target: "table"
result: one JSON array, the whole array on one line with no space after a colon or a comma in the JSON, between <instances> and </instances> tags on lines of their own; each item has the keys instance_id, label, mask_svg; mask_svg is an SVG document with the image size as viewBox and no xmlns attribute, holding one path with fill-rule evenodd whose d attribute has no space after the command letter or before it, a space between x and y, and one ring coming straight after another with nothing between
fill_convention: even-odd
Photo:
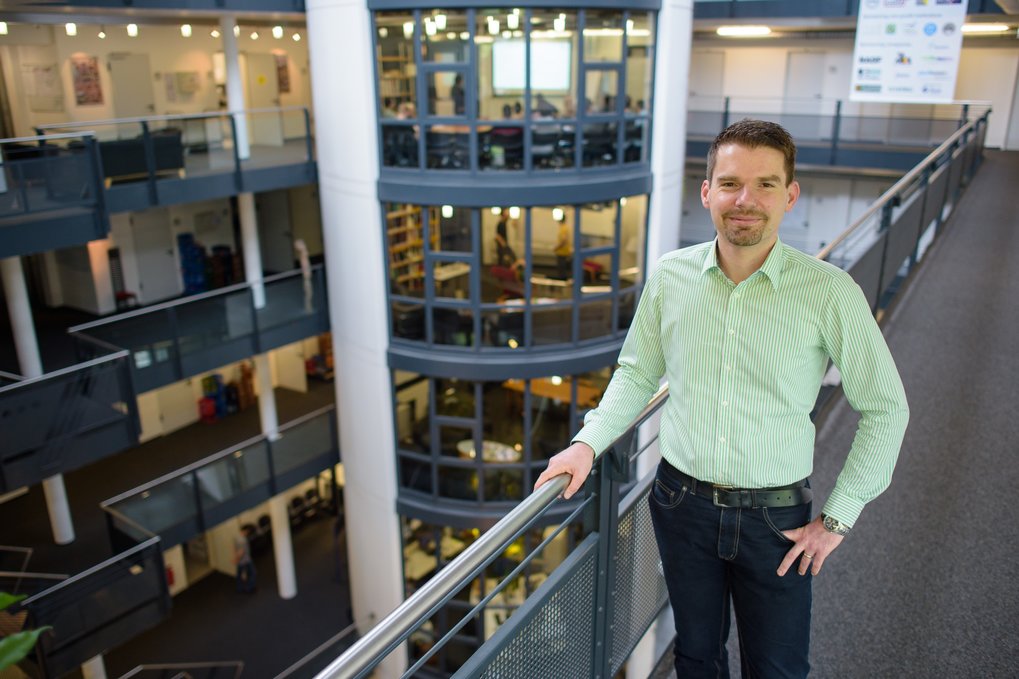
<instances>
[{"instance_id":1,"label":"table","mask_svg":"<svg viewBox=\"0 0 1019 679\"><path fill-rule=\"evenodd\" d=\"M571 390L569 380L564 380L558 384L553 383L549 378L531 379L531 393L535 395L554 399L560 401L571 402ZM582 382L577 383L577 404L582 407L594 407L600 394L599 390ZM503 382L503 387L522 393L524 392L524 380L511 379Z\"/></svg>"},{"instance_id":2,"label":"table","mask_svg":"<svg viewBox=\"0 0 1019 679\"><path fill-rule=\"evenodd\" d=\"M484 462L518 462L522 456L521 452L506 444L498 442L486 440L482 442L482 458ZM461 457L473 459L476 457L476 453L473 439L466 439L458 442L456 445L457 450Z\"/></svg>"}]
</instances>

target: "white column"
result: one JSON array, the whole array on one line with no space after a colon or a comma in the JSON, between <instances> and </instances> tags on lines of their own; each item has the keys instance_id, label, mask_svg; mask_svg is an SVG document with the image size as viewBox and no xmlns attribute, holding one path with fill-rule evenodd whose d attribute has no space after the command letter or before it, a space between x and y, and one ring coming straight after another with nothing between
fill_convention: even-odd
<instances>
[{"instance_id":1,"label":"white column","mask_svg":"<svg viewBox=\"0 0 1019 679\"><path fill-rule=\"evenodd\" d=\"M295 597L297 593L296 575L294 561L288 509L287 497L286 493L282 493L270 499L270 514L275 562L277 575L277 584L279 596L284 599L290 599Z\"/></svg>"},{"instance_id":2,"label":"white column","mask_svg":"<svg viewBox=\"0 0 1019 679\"><path fill-rule=\"evenodd\" d=\"M18 357L20 374L26 378L42 376L43 370L20 256L0 260L4 290ZM58 474L43 480L43 487L52 531L56 544L67 544L74 541L75 533L62 475Z\"/></svg>"},{"instance_id":3,"label":"white column","mask_svg":"<svg viewBox=\"0 0 1019 679\"><path fill-rule=\"evenodd\" d=\"M686 119L688 88L688 76L692 38L693 0L663 0L658 22L658 33L656 37L654 110L653 115L656 122L652 134L651 169L655 180L649 208L649 229L647 255L649 272L661 255L680 246L680 221L683 193L682 187L686 152Z\"/></svg>"},{"instance_id":4,"label":"white column","mask_svg":"<svg viewBox=\"0 0 1019 679\"><path fill-rule=\"evenodd\" d=\"M258 387L258 395L259 411L262 433L267 435L271 440L275 440L279 437L278 430L279 425L268 354L264 353L253 356L255 368L255 377Z\"/></svg>"},{"instance_id":5,"label":"white column","mask_svg":"<svg viewBox=\"0 0 1019 679\"><path fill-rule=\"evenodd\" d=\"M17 256L0 260L5 296L17 353L21 375L26 378L38 377L43 374L43 370L27 289L24 278L21 258Z\"/></svg>"},{"instance_id":6,"label":"white column","mask_svg":"<svg viewBox=\"0 0 1019 679\"><path fill-rule=\"evenodd\" d=\"M250 157L247 117L243 112L245 107L243 84L239 60L239 52L237 38L234 32L237 26L236 17L232 16L222 16L220 20L220 31L223 43L226 72L226 90L228 109L233 116L235 122L237 139L237 150L239 158L243 160Z\"/></svg>"},{"instance_id":7,"label":"white column","mask_svg":"<svg viewBox=\"0 0 1019 679\"><path fill-rule=\"evenodd\" d=\"M242 239L242 247L246 281L252 284L252 289L255 307L259 310L265 306L265 294L263 280L262 260L261 256L257 217L253 193L246 192L237 195L240 228Z\"/></svg>"},{"instance_id":8,"label":"white column","mask_svg":"<svg viewBox=\"0 0 1019 679\"><path fill-rule=\"evenodd\" d=\"M84 662L80 668L82 673L83 679L107 679L107 676L102 655L98 655Z\"/></svg>"},{"instance_id":9,"label":"white column","mask_svg":"<svg viewBox=\"0 0 1019 679\"><path fill-rule=\"evenodd\" d=\"M350 0L306 0L306 7L315 119L329 122L315 130L331 325L336 361L336 384L341 451L345 474L345 515L352 519L346 524L353 613L361 634L403 602L402 556L396 503L397 490L391 378L386 356L389 339L385 266L380 208L377 196L378 160L373 53L367 4ZM403 646L375 671L380 678L400 676L407 660Z\"/></svg>"}]
</instances>

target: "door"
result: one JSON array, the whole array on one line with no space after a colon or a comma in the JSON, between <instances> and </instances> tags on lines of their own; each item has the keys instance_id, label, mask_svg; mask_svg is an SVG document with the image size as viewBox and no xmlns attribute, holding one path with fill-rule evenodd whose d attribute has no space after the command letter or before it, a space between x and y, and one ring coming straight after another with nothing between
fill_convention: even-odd
<instances>
[{"instance_id":1,"label":"door","mask_svg":"<svg viewBox=\"0 0 1019 679\"><path fill-rule=\"evenodd\" d=\"M823 88L825 73L825 54L816 52L789 52L787 59L787 66L783 107L784 114L791 114L784 117L785 126L796 140L807 140L830 139L831 119L823 115Z\"/></svg>"},{"instance_id":2,"label":"door","mask_svg":"<svg viewBox=\"0 0 1019 679\"><path fill-rule=\"evenodd\" d=\"M246 96L248 109L278 108L280 104L276 58L271 54L245 53L246 69ZM250 144L257 145L283 146L283 127L280 112L250 114L248 127Z\"/></svg>"},{"instance_id":3,"label":"door","mask_svg":"<svg viewBox=\"0 0 1019 679\"><path fill-rule=\"evenodd\" d=\"M721 119L720 114L724 109L724 91L723 87L725 54L721 52L693 51L691 55L688 89L688 134L693 135L714 137L721 129Z\"/></svg>"},{"instance_id":4,"label":"door","mask_svg":"<svg viewBox=\"0 0 1019 679\"><path fill-rule=\"evenodd\" d=\"M293 245L293 237L290 225L290 214L288 191L281 190L257 194L256 199L256 210L263 271L267 273L279 273L292 270L294 266L295 255Z\"/></svg>"},{"instance_id":5,"label":"door","mask_svg":"<svg viewBox=\"0 0 1019 679\"><path fill-rule=\"evenodd\" d=\"M108 64L112 87L112 101L115 118L125 118L151 116L155 114L155 105L150 64L148 54L118 53L110 53ZM118 138L132 138L138 136L141 132L139 124L119 125Z\"/></svg>"},{"instance_id":6,"label":"door","mask_svg":"<svg viewBox=\"0 0 1019 679\"><path fill-rule=\"evenodd\" d=\"M139 275L139 295L141 304L150 304L180 295L183 290L176 260L168 210L164 209L157 209L133 214L131 218L136 264Z\"/></svg>"}]
</instances>

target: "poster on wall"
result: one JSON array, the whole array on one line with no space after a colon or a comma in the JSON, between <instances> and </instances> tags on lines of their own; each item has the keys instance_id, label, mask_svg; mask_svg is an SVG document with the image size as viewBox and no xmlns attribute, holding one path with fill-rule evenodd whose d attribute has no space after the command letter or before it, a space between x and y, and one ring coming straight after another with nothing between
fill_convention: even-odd
<instances>
[{"instance_id":1,"label":"poster on wall","mask_svg":"<svg viewBox=\"0 0 1019 679\"><path fill-rule=\"evenodd\" d=\"M65 110L60 76L57 64L21 64L22 84L30 111L35 112L61 112Z\"/></svg>"},{"instance_id":2,"label":"poster on wall","mask_svg":"<svg viewBox=\"0 0 1019 679\"><path fill-rule=\"evenodd\" d=\"M84 55L73 55L71 59L72 80L75 96L75 102L78 106L95 105L101 105L103 101L99 72L98 61L96 57Z\"/></svg>"},{"instance_id":3,"label":"poster on wall","mask_svg":"<svg viewBox=\"0 0 1019 679\"><path fill-rule=\"evenodd\" d=\"M962 40L961 29L966 17L967 0L860 0L850 95L850 101L910 103L948 103L953 101Z\"/></svg>"},{"instance_id":4,"label":"poster on wall","mask_svg":"<svg viewBox=\"0 0 1019 679\"><path fill-rule=\"evenodd\" d=\"M287 93L291 92L288 63L288 56L284 53L274 53L277 71L279 93Z\"/></svg>"}]
</instances>

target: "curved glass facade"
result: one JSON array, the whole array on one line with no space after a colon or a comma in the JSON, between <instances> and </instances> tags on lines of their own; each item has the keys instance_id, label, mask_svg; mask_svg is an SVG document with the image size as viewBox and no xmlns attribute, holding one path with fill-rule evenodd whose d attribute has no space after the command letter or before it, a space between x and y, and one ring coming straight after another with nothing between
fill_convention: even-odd
<instances>
[{"instance_id":1,"label":"curved glass facade","mask_svg":"<svg viewBox=\"0 0 1019 679\"><path fill-rule=\"evenodd\" d=\"M434 206L394 203L384 204L393 343L413 343L440 347L495 351L582 344L621 337L629 327L644 272L648 196L638 194L592 204L558 206L466 208L450 205Z\"/></svg>"},{"instance_id":2,"label":"curved glass facade","mask_svg":"<svg viewBox=\"0 0 1019 679\"><path fill-rule=\"evenodd\" d=\"M563 10L505 8L459 10L382 11L374 13L382 167L389 169L455 171L477 173L502 172L555 173L647 164L654 47L654 12L615 9Z\"/></svg>"}]
</instances>

